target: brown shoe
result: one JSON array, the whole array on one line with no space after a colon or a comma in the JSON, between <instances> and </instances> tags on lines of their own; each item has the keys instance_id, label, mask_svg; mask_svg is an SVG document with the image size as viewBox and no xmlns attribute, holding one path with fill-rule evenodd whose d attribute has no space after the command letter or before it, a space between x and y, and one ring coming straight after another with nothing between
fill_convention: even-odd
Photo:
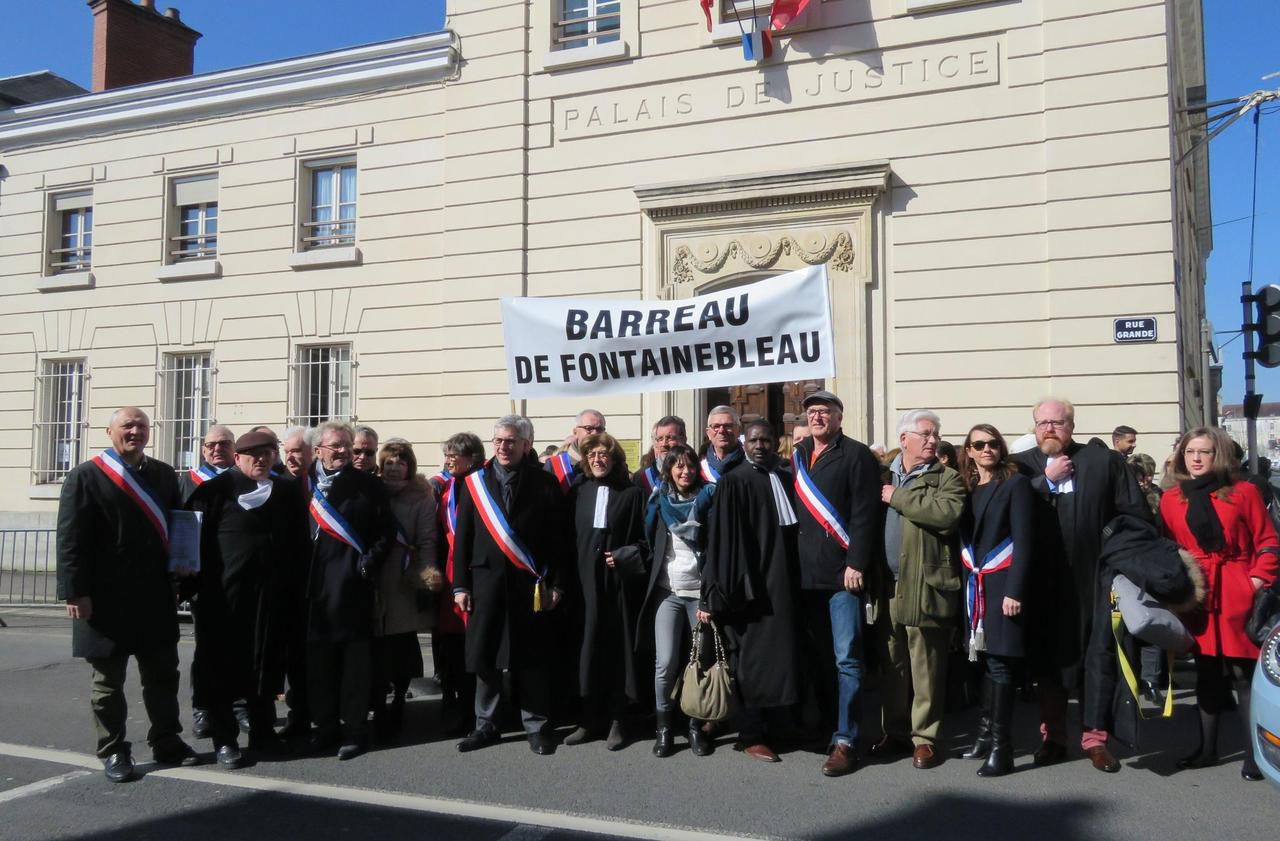
<instances>
[{"instance_id":1,"label":"brown shoe","mask_svg":"<svg viewBox=\"0 0 1280 841\"><path fill-rule=\"evenodd\" d=\"M891 758L911 754L913 750L912 744L909 740L893 736L885 735L881 740L870 747L868 752L875 758Z\"/></svg>"},{"instance_id":2,"label":"brown shoe","mask_svg":"<svg viewBox=\"0 0 1280 841\"><path fill-rule=\"evenodd\" d=\"M1115 773L1120 770L1121 765L1109 751L1106 746L1096 746L1086 750L1086 754L1095 769L1109 773Z\"/></svg>"},{"instance_id":3,"label":"brown shoe","mask_svg":"<svg viewBox=\"0 0 1280 841\"><path fill-rule=\"evenodd\" d=\"M857 758L850 744L838 742L829 749L828 756L821 768L822 774L829 777L836 777L846 775L856 770L857 764Z\"/></svg>"},{"instance_id":4,"label":"brown shoe","mask_svg":"<svg viewBox=\"0 0 1280 841\"><path fill-rule=\"evenodd\" d=\"M781 761L777 754L767 745L761 743L740 746L740 748L743 752L752 758L762 761L772 763L776 763Z\"/></svg>"},{"instance_id":5,"label":"brown shoe","mask_svg":"<svg viewBox=\"0 0 1280 841\"><path fill-rule=\"evenodd\" d=\"M935 767L939 764L939 760L933 745L929 744L921 744L914 747L912 758L912 763L915 768L920 769L930 769Z\"/></svg>"}]
</instances>

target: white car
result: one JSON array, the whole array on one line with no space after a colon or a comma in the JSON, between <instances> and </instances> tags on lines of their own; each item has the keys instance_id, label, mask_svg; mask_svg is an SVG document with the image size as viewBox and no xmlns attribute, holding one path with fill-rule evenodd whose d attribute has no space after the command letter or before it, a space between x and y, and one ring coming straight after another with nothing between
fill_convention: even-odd
<instances>
[{"instance_id":1,"label":"white car","mask_svg":"<svg viewBox=\"0 0 1280 841\"><path fill-rule=\"evenodd\" d=\"M1280 788L1280 624L1276 624L1263 640L1259 661L1252 682L1252 690L1250 731L1257 763L1262 773L1276 786Z\"/></svg>"}]
</instances>

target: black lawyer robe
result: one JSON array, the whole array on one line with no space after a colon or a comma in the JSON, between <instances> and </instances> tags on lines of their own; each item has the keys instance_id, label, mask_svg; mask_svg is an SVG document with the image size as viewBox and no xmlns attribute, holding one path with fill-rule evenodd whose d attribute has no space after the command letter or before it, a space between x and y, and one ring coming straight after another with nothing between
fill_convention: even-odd
<instances>
[{"instance_id":1,"label":"black lawyer robe","mask_svg":"<svg viewBox=\"0 0 1280 841\"><path fill-rule=\"evenodd\" d=\"M796 597L798 590L797 526L780 526L768 471L749 462L721 478L709 515L706 555L702 572L704 604L724 631L730 651L735 680L744 705L755 709L789 705L797 701L799 684ZM778 470L779 479L795 509L791 474Z\"/></svg>"},{"instance_id":2,"label":"black lawyer robe","mask_svg":"<svg viewBox=\"0 0 1280 841\"><path fill-rule=\"evenodd\" d=\"M363 542L366 556L318 527L314 518L308 515L312 540L307 588L308 618L308 641L341 642L371 638L374 629L376 572L396 545L396 524L383 483L379 479L348 464L336 476L325 495ZM312 475L312 487L316 487L316 475ZM369 567L366 574L361 571L362 565Z\"/></svg>"},{"instance_id":3,"label":"black lawyer robe","mask_svg":"<svg viewBox=\"0 0 1280 841\"><path fill-rule=\"evenodd\" d=\"M168 550L160 534L139 506L91 460L72 469L64 479L60 497L57 525L57 591L59 600L91 597L93 614L89 620L74 620L72 628L72 656L89 658L131 654L176 644L179 635L174 582L168 567ZM170 465L145 457L133 476L150 490L166 516L180 504L178 481Z\"/></svg>"},{"instance_id":4,"label":"black lawyer robe","mask_svg":"<svg viewBox=\"0 0 1280 841\"><path fill-rule=\"evenodd\" d=\"M1007 478L974 488L966 503L960 530L964 543L972 548L975 562L980 565L987 554L1011 537L1013 541L1013 556L1009 568L983 575L986 608L983 625L987 653L1008 657L1024 657L1026 653L1026 625L1037 606L1028 601L1028 583L1036 562L1033 532L1033 500L1028 480L1019 473ZM1004 616L1002 606L1006 596L1022 603L1022 611L1015 617ZM969 617L966 613L965 643L969 634ZM966 588L973 574L966 570Z\"/></svg>"},{"instance_id":5,"label":"black lawyer robe","mask_svg":"<svg viewBox=\"0 0 1280 841\"><path fill-rule=\"evenodd\" d=\"M471 592L473 609L466 628L466 669L474 673L545 667L552 656L554 639L551 615L534 612L535 576L522 569L517 569L502 551L480 518L467 481L455 484L458 495L457 522L454 544L454 592ZM571 550L568 538L570 527L565 498L555 477L534 461L525 461L514 467L518 474L511 507L507 509L491 460L484 467L483 480L496 506L542 570L548 590L561 585L558 578L559 568Z\"/></svg>"},{"instance_id":6,"label":"black lawyer robe","mask_svg":"<svg viewBox=\"0 0 1280 841\"><path fill-rule=\"evenodd\" d=\"M296 593L306 576L309 536L298 482L274 477L270 497L259 507L245 511L237 497L255 490L258 483L233 467L196 488L187 504L191 510L203 512L200 571L196 606L199 616L196 639L197 656L211 668L213 679L233 682L233 697L273 696L282 689L287 648L296 622Z\"/></svg>"},{"instance_id":7,"label":"black lawyer robe","mask_svg":"<svg viewBox=\"0 0 1280 841\"><path fill-rule=\"evenodd\" d=\"M646 553L639 546L643 540L643 514L646 500L641 491L623 477L612 480L588 478L574 485L570 497L574 520L578 593L582 614L581 649L579 659L579 694L607 699L621 689L630 700L639 700L640 674L634 653L637 620L645 594ZM603 485L609 488L605 530L593 527L598 492ZM622 547L634 547L615 555L615 568L606 567L603 555ZM621 679L622 687L606 685L610 679Z\"/></svg>"}]
</instances>

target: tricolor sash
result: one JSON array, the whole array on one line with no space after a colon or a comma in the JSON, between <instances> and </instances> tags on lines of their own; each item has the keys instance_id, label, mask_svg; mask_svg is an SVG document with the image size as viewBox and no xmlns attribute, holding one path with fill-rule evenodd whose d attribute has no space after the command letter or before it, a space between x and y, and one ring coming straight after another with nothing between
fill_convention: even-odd
<instances>
[{"instance_id":1,"label":"tricolor sash","mask_svg":"<svg viewBox=\"0 0 1280 841\"><path fill-rule=\"evenodd\" d=\"M971 573L966 586L966 606L969 618L970 635L969 639L970 661L976 661L978 652L986 650L985 642L984 623L986 607L985 584L983 579L989 574L1010 568L1013 558L1013 542L1011 536L991 550L980 564L975 563L974 551L972 545L964 545L961 550L961 559L964 566Z\"/></svg>"},{"instance_id":2,"label":"tricolor sash","mask_svg":"<svg viewBox=\"0 0 1280 841\"><path fill-rule=\"evenodd\" d=\"M401 524L396 523L396 542L404 551L401 564L401 569L402 573L407 572L411 567L413 547L409 541Z\"/></svg>"},{"instance_id":3,"label":"tricolor sash","mask_svg":"<svg viewBox=\"0 0 1280 841\"><path fill-rule=\"evenodd\" d=\"M201 463L198 467L189 471L189 476L192 482L197 486L201 485L206 481L219 475L222 471L206 463Z\"/></svg>"},{"instance_id":4,"label":"tricolor sash","mask_svg":"<svg viewBox=\"0 0 1280 841\"><path fill-rule=\"evenodd\" d=\"M559 482L562 491L568 493L576 471L571 458L567 452L560 452L550 457L548 464Z\"/></svg>"},{"instance_id":5,"label":"tricolor sash","mask_svg":"<svg viewBox=\"0 0 1280 841\"><path fill-rule=\"evenodd\" d=\"M346 544L354 549L361 555L366 554L366 549L358 534L327 499L318 484L314 489L309 509L312 516L319 528L334 539Z\"/></svg>"},{"instance_id":6,"label":"tricolor sash","mask_svg":"<svg viewBox=\"0 0 1280 841\"><path fill-rule=\"evenodd\" d=\"M656 467L651 466L642 471L641 476L646 489L646 495L650 495L660 485L660 476Z\"/></svg>"},{"instance_id":7,"label":"tricolor sash","mask_svg":"<svg viewBox=\"0 0 1280 841\"><path fill-rule=\"evenodd\" d=\"M476 510L490 535L503 553L514 566L528 573L540 582L544 575L538 568L529 550L524 546L506 520L484 481L485 472L482 467L464 478L476 506Z\"/></svg>"},{"instance_id":8,"label":"tricolor sash","mask_svg":"<svg viewBox=\"0 0 1280 841\"><path fill-rule=\"evenodd\" d=\"M168 512L154 497L151 490L137 479L132 468L128 467L114 449L107 449L95 456L91 461L128 497L137 505L159 534L163 543L167 546L169 541L168 522Z\"/></svg>"},{"instance_id":9,"label":"tricolor sash","mask_svg":"<svg viewBox=\"0 0 1280 841\"><path fill-rule=\"evenodd\" d=\"M445 483L441 496L443 504L444 521L450 540L456 532L457 524L457 507L456 478L450 477Z\"/></svg>"},{"instance_id":10,"label":"tricolor sash","mask_svg":"<svg viewBox=\"0 0 1280 841\"><path fill-rule=\"evenodd\" d=\"M437 492L442 492L451 478L449 471L445 469L441 469L441 471L428 479L429 482Z\"/></svg>"},{"instance_id":11,"label":"tricolor sash","mask_svg":"<svg viewBox=\"0 0 1280 841\"><path fill-rule=\"evenodd\" d=\"M700 472L703 478L707 483L714 484L718 483L721 474L712 467L708 459L704 457L701 462Z\"/></svg>"},{"instance_id":12,"label":"tricolor sash","mask_svg":"<svg viewBox=\"0 0 1280 841\"><path fill-rule=\"evenodd\" d=\"M793 452L792 460L795 474L794 484L797 496L811 515L838 544L843 549L848 550L850 543L847 525L842 517L820 491L808 472L803 451L798 449Z\"/></svg>"}]
</instances>

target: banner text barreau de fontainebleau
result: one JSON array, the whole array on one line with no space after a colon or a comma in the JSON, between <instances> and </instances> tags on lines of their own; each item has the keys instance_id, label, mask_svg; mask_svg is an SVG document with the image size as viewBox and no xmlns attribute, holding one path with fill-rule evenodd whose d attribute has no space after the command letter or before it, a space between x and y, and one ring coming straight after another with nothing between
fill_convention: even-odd
<instances>
[{"instance_id":1,"label":"banner text barreau de fontainebleau","mask_svg":"<svg viewBox=\"0 0 1280 841\"><path fill-rule=\"evenodd\" d=\"M817 266L696 297L671 301L622 300L597 298L503 298L501 304L511 397L518 399L705 388L834 376L834 356L826 268Z\"/></svg>"}]
</instances>

